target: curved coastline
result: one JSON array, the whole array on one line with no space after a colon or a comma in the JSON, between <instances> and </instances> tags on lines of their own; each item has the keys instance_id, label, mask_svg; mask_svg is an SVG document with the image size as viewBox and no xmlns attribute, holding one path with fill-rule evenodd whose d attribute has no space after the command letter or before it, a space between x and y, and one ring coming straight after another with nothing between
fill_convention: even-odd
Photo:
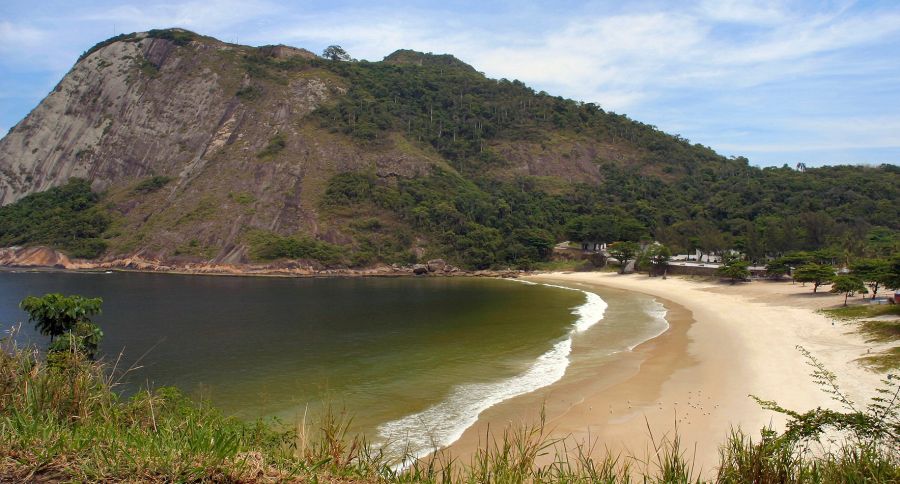
<instances>
[{"instance_id":1,"label":"curved coastline","mask_svg":"<svg viewBox=\"0 0 900 484\"><path fill-rule=\"evenodd\" d=\"M747 395L776 400L788 409L803 411L817 407L833 408L837 405L810 379L808 362L795 347L801 344L837 374L845 392L858 403L872 396L882 376L864 369L853 361L873 345L815 310L843 302L837 294L812 295L810 289L785 283L754 282L736 286L705 280L649 278L645 275L621 275L609 273L550 273L528 277L532 281L643 294L656 298L667 308L671 329L610 360L569 373L562 380L544 390L504 402L483 413L482 418L451 448L453 457L464 461L477 449L493 439L488 430L538 422L542 406L546 414L545 435L566 440L568 450L579 444L595 455L610 454L643 462L652 452L652 441L672 437L676 431L686 452L700 473L710 473L718 462L719 445L733 427L754 435L764 426L783 428L784 416L763 410Z\"/></svg>"},{"instance_id":2,"label":"curved coastline","mask_svg":"<svg viewBox=\"0 0 900 484\"><path fill-rule=\"evenodd\" d=\"M607 302L593 290L568 285L517 279L511 281L532 285L540 285L566 290L582 292L586 298L585 303L574 308L572 312L578 316L566 338L558 342L547 352L540 356L528 371L513 378L489 384L464 385L455 389L447 399L427 409L384 424L379 429L380 437L388 442L408 442L405 452L410 454L404 464L431 454L437 448L456 448L460 438L478 425L486 411L502 407L512 400L533 396L565 379L572 363L573 343L575 339L606 318ZM672 326L667 322L668 308L655 297L641 307L642 312L651 318L657 326L651 333L638 336L639 340L618 349L609 348L605 356L620 360L619 353L632 353L638 347L668 332Z\"/></svg>"},{"instance_id":3,"label":"curved coastline","mask_svg":"<svg viewBox=\"0 0 900 484\"><path fill-rule=\"evenodd\" d=\"M570 363L573 338L603 320L608 305L598 294L589 291L557 285L510 279L515 282L583 292L586 302L572 309L572 314L577 317L567 335L535 360L526 371L508 379L489 383L464 384L454 388L448 397L439 403L423 410L380 425L377 430L378 436L389 448L392 443L403 443L404 449L393 449L409 455L404 462L408 463L430 454L436 448L442 448L450 445L461 437L465 431L475 423L482 412L509 399L533 392L553 384L563 378Z\"/></svg>"},{"instance_id":4,"label":"curved coastline","mask_svg":"<svg viewBox=\"0 0 900 484\"><path fill-rule=\"evenodd\" d=\"M465 457L481 443L489 426L502 429L512 424L538 422L542 408L546 409L547 431L554 437L570 437L581 443L599 443L600 451L638 451L649 442L648 427L657 435L669 433L676 425L683 442L694 449L697 465L716 463L718 444L733 425L753 434L764 425L780 426L784 421L779 415L761 410L747 395L775 398L787 408L801 411L818 406L833 407L831 400L808 377L808 366L794 346L803 345L839 375L843 387L855 401L865 401L882 376L863 370L852 361L874 347L840 324L836 325L813 309L841 304L842 296L825 293L811 294L810 289L785 283L757 282L735 285L670 277L668 281L641 275L620 275L608 273L552 273L535 275L515 282L561 286L584 292L614 290L651 296L663 305L670 329L621 351L613 357L580 369L570 364L558 381L515 395L507 395L486 408L450 447L455 458ZM569 352L573 359L586 350L585 345L596 331L581 332Z\"/></svg>"}]
</instances>

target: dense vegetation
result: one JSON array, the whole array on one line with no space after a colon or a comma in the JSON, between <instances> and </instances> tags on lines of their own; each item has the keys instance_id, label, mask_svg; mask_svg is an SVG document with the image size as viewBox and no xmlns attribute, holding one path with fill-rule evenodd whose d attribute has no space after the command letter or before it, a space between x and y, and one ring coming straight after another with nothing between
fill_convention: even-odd
<instances>
[{"instance_id":1,"label":"dense vegetation","mask_svg":"<svg viewBox=\"0 0 900 484\"><path fill-rule=\"evenodd\" d=\"M81 179L71 179L67 184L27 196L16 203L0 207L0 246L29 245L42 244L65 250L70 256L90 258L97 257L106 249L106 242L100 237L110 224L109 215L97 203L101 196L91 191L89 182Z\"/></svg>"},{"instance_id":2,"label":"dense vegetation","mask_svg":"<svg viewBox=\"0 0 900 484\"><path fill-rule=\"evenodd\" d=\"M351 88L338 101L317 111L322 126L347 134L376 150L398 133L443 155L458 173L456 177L441 171L424 180L400 181L397 187L364 175L338 175L329 193L344 202L367 202L365 194L375 194L375 202L435 235L463 264L478 267L502 264L528 265L546 257L543 240L635 241L654 237L679 252L698 250L717 253L733 247L755 262L792 251L833 248L845 255L887 256L900 250L894 204L900 197L900 168L889 165L877 167L847 166L814 168L799 172L787 167L756 169L743 158L727 159L709 149L590 104L584 104L533 91L518 81L490 80L453 57L399 51L381 63L304 61L330 70L345 79ZM549 143L559 136L629 145L642 154L640 160L626 165L599 158L594 160L603 176L599 183L546 184L540 178L485 176L502 170L509 163L491 148L498 143ZM341 195L349 181L374 185L362 190L363 198ZM472 240L482 242L482 252L470 248Z\"/></svg>"},{"instance_id":3,"label":"dense vegetation","mask_svg":"<svg viewBox=\"0 0 900 484\"><path fill-rule=\"evenodd\" d=\"M314 426L303 420L294 431L275 423L248 423L224 416L205 402L194 402L172 387L141 391L126 399L117 394L109 368L86 357L85 348L74 344L60 351L68 358L51 357L43 362L34 349L17 346L14 333L0 340L0 481L253 482L636 482L808 482L896 482L900 477L900 423L896 405L900 385L888 379L868 407L858 408L841 393L833 375L807 353L816 378L844 407L843 412L818 408L802 414L785 409L775 402L757 399L763 407L789 416L784 434L764 428L758 441L737 429L723 443L717 468L700 475L678 435L650 442L655 450L648 457L597 454L581 444L548 438L543 423L510 429L489 438L467 464L451 457L447 450L438 452L435 458L398 470L398 457L388 457L361 438L347 435L348 421L327 409ZM39 328L64 328L71 320L66 311L75 304L88 312L100 308L90 299L49 295L24 301L40 303ZM821 452L809 452L827 431L838 431L847 438ZM542 465L540 456L556 456Z\"/></svg>"},{"instance_id":4,"label":"dense vegetation","mask_svg":"<svg viewBox=\"0 0 900 484\"><path fill-rule=\"evenodd\" d=\"M466 268L531 267L548 260L554 243L565 240L606 243L658 240L673 253L741 251L747 261L759 263L797 251L830 250L843 265L859 258L884 258L900 252L900 225L895 206L900 197L900 168L894 165L821 167L802 170L752 167L745 158L726 158L705 147L589 103L581 103L535 91L518 81L490 79L454 57L399 50L381 62L349 61L350 55L313 59L297 56L281 59L270 56L265 49L243 49L238 55L248 80L234 95L250 104L299 75L321 76L346 88L312 114L306 122L336 134L336 142L354 143L369 151L414 149L440 161L426 174L413 179L400 176L378 177L371 173L340 173L330 180L321 207L325 216L321 226L338 231L343 256L308 249L264 250L259 259L320 252L329 260L354 265L415 261L414 248L425 247L427 256L444 257ZM521 175L521 161L503 151L511 147L543 161L551 174L560 158L585 157L593 173L581 178ZM18 235L15 243L45 243L86 256L102 252L98 231L84 230L80 241L34 233ZM262 162L276 159L287 150L287 138L277 133L255 155ZM205 38L184 30L153 30L148 35L182 45ZM157 190L161 177L137 186L137 192ZM8 245L10 228L0 218L0 241ZM101 42L85 55L115 40L134 41L137 37L131 34ZM623 156L604 154L603 146L611 146Z\"/></svg>"},{"instance_id":5,"label":"dense vegetation","mask_svg":"<svg viewBox=\"0 0 900 484\"><path fill-rule=\"evenodd\" d=\"M698 250L709 253L721 253L728 249L740 250L752 262L763 262L768 258L805 250L829 249L834 264L858 257L887 257L900 252L900 237L893 223L890 227L876 226L861 218L833 217L825 212L796 214L786 205L780 214L760 216L752 220L726 218L718 223L704 217L661 215L675 205L675 200L660 201L651 199L610 200L610 192L588 186L577 186L562 194L552 194L540 189L536 180L525 178L510 182L468 179L458 174L437 170L432 176L400 181L393 184L369 174L347 173L331 179L324 201L325 206L338 206L374 204L392 212L411 225L429 234L442 244L442 252L465 266L478 268L506 265L527 267L548 257L553 244L561 240L612 242L617 241L641 241L654 238L666 244L676 253ZM792 170L784 170L784 176L794 176Z\"/></svg>"},{"instance_id":6,"label":"dense vegetation","mask_svg":"<svg viewBox=\"0 0 900 484\"><path fill-rule=\"evenodd\" d=\"M349 173L338 175L330 181L323 204L328 208L367 203L392 211L408 224L435 235L438 245L437 254L446 255L468 267L483 268L506 264L525 265L548 257L555 241L554 236L541 227L560 224L563 220L546 220L552 211L542 209L541 204L552 203L551 198L538 192L520 197L511 187L497 187L497 191L503 198L486 193L474 183L456 174L444 171L438 171L431 176L419 179L402 179L395 187L385 184L372 175ZM512 205L518 206L519 210L513 210Z\"/></svg>"},{"instance_id":7,"label":"dense vegetation","mask_svg":"<svg viewBox=\"0 0 900 484\"><path fill-rule=\"evenodd\" d=\"M256 260L269 261L279 259L303 259L319 261L328 265L338 265L344 263L344 254L341 248L332 244L305 237L288 237L270 233L257 231L248 235L247 239L250 246L250 256Z\"/></svg>"},{"instance_id":8,"label":"dense vegetation","mask_svg":"<svg viewBox=\"0 0 900 484\"><path fill-rule=\"evenodd\" d=\"M689 175L710 161L725 166L741 166L743 162L723 159L707 148L691 145L681 138L670 136L650 126L630 120L625 116L606 112L593 103L584 104L534 91L518 81L488 79L469 66L449 55L422 54L411 51L398 51L379 63L308 61L331 71L345 79L351 89L333 105L321 108L318 113L323 127L343 132L355 138L376 145L387 141L387 133L399 132L409 139L428 144L450 161L453 166L464 173L474 174L480 169L505 163L490 147L492 141L505 140L538 143L549 142L561 134L571 134L583 139L627 142L660 153L659 160Z\"/></svg>"}]
</instances>

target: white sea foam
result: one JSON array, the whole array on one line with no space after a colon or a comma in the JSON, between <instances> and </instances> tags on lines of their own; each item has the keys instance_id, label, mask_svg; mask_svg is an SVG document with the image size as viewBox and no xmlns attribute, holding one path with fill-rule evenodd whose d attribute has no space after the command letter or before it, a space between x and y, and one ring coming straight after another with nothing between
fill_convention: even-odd
<instances>
[{"instance_id":1,"label":"white sea foam","mask_svg":"<svg viewBox=\"0 0 900 484\"><path fill-rule=\"evenodd\" d=\"M585 294L587 302L573 309L572 313L578 316L569 334L541 356L523 373L505 380L488 383L466 384L455 387L444 401L424 410L383 424L378 428L379 435L387 447L401 445L405 447L385 449L391 453L402 453L414 458L422 457L433 450L447 446L455 441L472 425L476 422L480 413L496 404L514 397L540 389L562 379L569 364L573 336L588 329L602 319L608 304L599 296L587 291L560 286L541 284L562 289L579 291ZM516 280L533 286L537 283ZM409 465L411 459L404 462Z\"/></svg>"},{"instance_id":2,"label":"white sea foam","mask_svg":"<svg viewBox=\"0 0 900 484\"><path fill-rule=\"evenodd\" d=\"M628 347L629 352L644 342L645 342L655 338L663 334L670 328L670 324L666 318L667 314L667 310L663 304L656 300L652 299L645 303L644 312L654 320L653 329L654 332L646 337L642 340Z\"/></svg>"}]
</instances>

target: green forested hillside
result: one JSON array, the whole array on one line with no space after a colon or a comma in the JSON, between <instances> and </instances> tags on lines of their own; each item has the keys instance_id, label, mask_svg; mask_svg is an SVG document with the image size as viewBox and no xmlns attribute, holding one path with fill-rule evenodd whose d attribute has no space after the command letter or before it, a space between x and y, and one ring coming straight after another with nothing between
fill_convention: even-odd
<instances>
[{"instance_id":1,"label":"green forested hillside","mask_svg":"<svg viewBox=\"0 0 900 484\"><path fill-rule=\"evenodd\" d=\"M789 169L743 169L744 179L739 175L717 180L688 178L673 184L654 177L609 167L610 177L598 186L578 184L567 187L563 193L546 193L537 181L525 178L507 182L488 180L474 181L449 173L439 173L423 179L405 180L393 187L373 176L357 174L340 175L331 180L324 202L346 213L356 213L369 203L393 212L413 226L440 237L444 251L468 266L523 265L546 259L553 244L560 240L637 241L655 238L680 252L696 249L715 253L732 247L744 251L752 261L793 251L830 248L847 255L887 256L898 251L897 223L891 219L891 205L896 198L898 177L894 167L868 168L822 168L799 173ZM869 198L858 194L868 189L877 193Z\"/></svg>"},{"instance_id":2,"label":"green forested hillside","mask_svg":"<svg viewBox=\"0 0 900 484\"><path fill-rule=\"evenodd\" d=\"M745 158L725 158L706 147L593 105L538 93L518 81L489 79L455 57L400 50L380 62L327 60L304 54L274 55L281 46L257 48L227 44L181 30L162 30L105 41L86 53L76 66L98 64L89 73L101 87L107 74L103 62L119 62L135 98L180 123L161 126L158 137L169 141L129 151L147 140L146 121L110 118L112 142L92 148L67 148L104 168L107 155L130 167L124 174L112 173L93 186L108 187L102 215L112 221L102 240L97 238L98 223L84 233L92 250L85 251L41 228L23 230L36 209L28 198L0 209L0 242L47 243L83 255L97 255L108 241L108 255L122 255L138 250L167 257L243 260L312 259L327 265L363 266L441 256L470 268L528 266L548 258L554 243L564 240L620 241L660 240L677 252L699 249L710 253L737 247L754 261L796 250L830 249L843 256L883 256L898 252L900 169L896 166L838 166L806 169L752 167ZM193 106L166 107L168 91L210 81L209 71L221 73L222 85L196 91L220 93L222 112L209 112L210 131L197 132ZM144 51L141 62L114 54L126 48ZM160 146L181 147L151 161ZM309 105L309 111L289 112L298 101ZM21 123L29 127L49 121L38 119ZM13 134L27 136L27 129L18 126ZM127 106L116 112L141 112ZM170 136L186 133L177 144ZM197 66L189 77L184 66Z\"/></svg>"},{"instance_id":3,"label":"green forested hillside","mask_svg":"<svg viewBox=\"0 0 900 484\"><path fill-rule=\"evenodd\" d=\"M90 190L90 186L85 180L72 179L68 184L28 196L14 204L0 208L0 247L31 244L40 244L52 246L64 250L74 257L94 258L101 254L105 248L105 242L99 237L109 227L109 218L102 208L97 207L98 195Z\"/></svg>"},{"instance_id":4,"label":"green forested hillside","mask_svg":"<svg viewBox=\"0 0 900 484\"><path fill-rule=\"evenodd\" d=\"M746 251L752 260L796 250L832 248L851 254L898 251L896 206L900 193L900 168L891 165L822 167L799 172L787 167L762 169L748 165L746 158L727 159L704 147L591 105L534 92L520 82L488 79L451 57L403 52L387 57L384 63L319 63L349 81L350 89L337 103L317 111L322 126L350 135L362 143L390 143L392 132L430 146L448 160L458 173L441 172L427 178L392 185L373 176L354 174L333 178L325 201L336 205L372 203L397 213L411 224L439 236L446 250L473 266L527 263L545 258L552 242L568 238L607 241L657 238L680 252L695 248L712 252L734 247ZM506 160L492 149L498 143L548 143L561 136L629 146L637 155L627 162L596 158L600 181L583 180L562 184L527 176L502 176Z\"/></svg>"}]
</instances>

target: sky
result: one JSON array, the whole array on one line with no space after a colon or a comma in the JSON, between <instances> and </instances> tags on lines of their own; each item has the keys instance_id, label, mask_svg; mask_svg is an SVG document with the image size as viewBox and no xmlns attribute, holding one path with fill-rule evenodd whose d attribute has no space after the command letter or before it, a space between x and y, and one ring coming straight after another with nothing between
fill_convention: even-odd
<instances>
[{"instance_id":1,"label":"sky","mask_svg":"<svg viewBox=\"0 0 900 484\"><path fill-rule=\"evenodd\" d=\"M443 1L439 2L218 0L71 1L3 0L0 5L0 133L4 133L33 109L90 46L115 34L177 26L227 41L250 45L285 44L320 52L331 43L341 45L355 58L376 61L400 48L452 54L493 78L519 79L537 90L597 105L710 147L727 156L746 156L753 165L900 164L900 1L765 1L709 0L687 1Z\"/></svg>"}]
</instances>

